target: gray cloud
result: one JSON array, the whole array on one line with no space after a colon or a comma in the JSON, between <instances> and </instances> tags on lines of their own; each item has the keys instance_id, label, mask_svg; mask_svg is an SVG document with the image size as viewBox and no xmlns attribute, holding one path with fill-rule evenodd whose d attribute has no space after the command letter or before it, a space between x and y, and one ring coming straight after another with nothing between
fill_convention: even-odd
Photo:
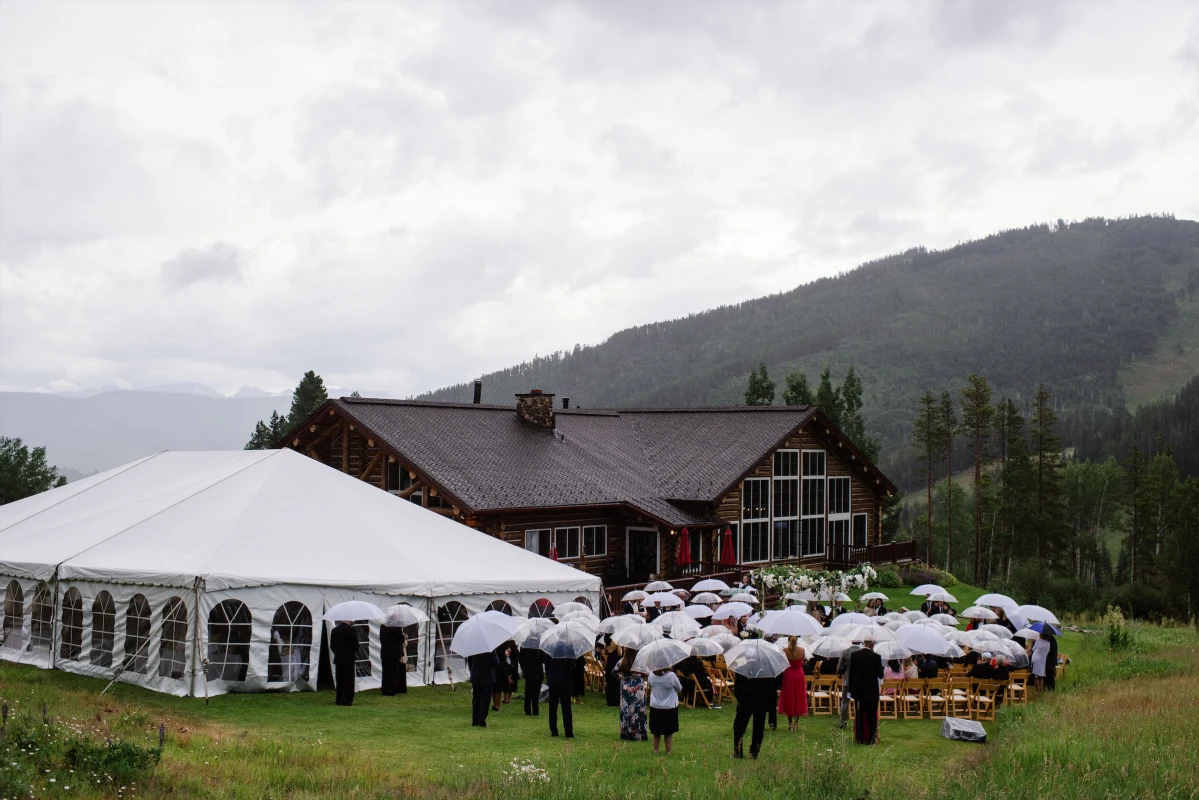
<instances>
[{"instance_id":1,"label":"gray cloud","mask_svg":"<svg viewBox=\"0 0 1199 800\"><path fill-rule=\"evenodd\" d=\"M203 282L219 283L240 280L246 267L246 254L240 249L227 243L217 242L204 249L186 248L162 264L162 275L164 283L168 286L176 289Z\"/></svg>"}]
</instances>

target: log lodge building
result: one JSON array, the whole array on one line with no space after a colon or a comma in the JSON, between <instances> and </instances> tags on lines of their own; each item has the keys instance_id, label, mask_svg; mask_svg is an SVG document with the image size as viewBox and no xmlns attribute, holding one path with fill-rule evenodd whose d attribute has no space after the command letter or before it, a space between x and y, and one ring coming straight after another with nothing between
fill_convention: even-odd
<instances>
[{"instance_id":1,"label":"log lodge building","mask_svg":"<svg viewBox=\"0 0 1199 800\"><path fill-rule=\"evenodd\" d=\"M735 561L746 569L774 563L796 563L815 568L854 563L881 543L881 504L896 488L817 408L804 406L599 409L571 409L567 398L555 409L553 395L536 390L516 396L516 407L480 404L480 385L476 383L474 404L343 397L329 400L281 444L448 517L512 543L601 576L608 586L734 568L719 565L725 536L733 540ZM682 529L688 529L689 566L679 566Z\"/></svg>"}]
</instances>

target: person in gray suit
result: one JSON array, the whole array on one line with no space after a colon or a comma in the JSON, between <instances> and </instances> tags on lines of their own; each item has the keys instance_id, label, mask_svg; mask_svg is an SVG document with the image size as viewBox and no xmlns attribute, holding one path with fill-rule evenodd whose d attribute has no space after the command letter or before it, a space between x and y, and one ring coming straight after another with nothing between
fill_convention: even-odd
<instances>
[{"instance_id":1,"label":"person in gray suit","mask_svg":"<svg viewBox=\"0 0 1199 800\"><path fill-rule=\"evenodd\" d=\"M862 649L861 641L855 641L843 651L838 662L837 674L842 676L842 689L840 705L840 718L839 729L847 728L848 720L850 699L848 689L850 682L850 660L854 652Z\"/></svg>"}]
</instances>

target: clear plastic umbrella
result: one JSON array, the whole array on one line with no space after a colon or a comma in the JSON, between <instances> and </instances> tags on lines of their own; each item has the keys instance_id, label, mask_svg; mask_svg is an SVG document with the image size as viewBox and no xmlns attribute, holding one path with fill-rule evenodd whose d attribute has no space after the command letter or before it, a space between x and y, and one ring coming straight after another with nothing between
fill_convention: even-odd
<instances>
[{"instance_id":1,"label":"clear plastic umbrella","mask_svg":"<svg viewBox=\"0 0 1199 800\"><path fill-rule=\"evenodd\" d=\"M634 625L623 628L612 635L612 639L618 646L638 649L652 642L663 638L663 632L654 625Z\"/></svg>"},{"instance_id":2,"label":"clear plastic umbrella","mask_svg":"<svg viewBox=\"0 0 1199 800\"><path fill-rule=\"evenodd\" d=\"M867 592L861 596L859 600L868 601L877 599L880 600L886 601L890 598L881 592Z\"/></svg>"},{"instance_id":3,"label":"clear plastic umbrella","mask_svg":"<svg viewBox=\"0 0 1199 800\"><path fill-rule=\"evenodd\" d=\"M663 613L650 624L665 632L669 632L671 637L678 640L685 640L699 635L701 627L690 615L683 611Z\"/></svg>"},{"instance_id":4,"label":"clear plastic umbrella","mask_svg":"<svg viewBox=\"0 0 1199 800\"><path fill-rule=\"evenodd\" d=\"M386 614L377 606L368 602L356 600L352 600L336 604L328 609L322 618L327 621L349 621L353 622L362 620L381 621L386 620Z\"/></svg>"},{"instance_id":5,"label":"clear plastic umbrella","mask_svg":"<svg viewBox=\"0 0 1199 800\"><path fill-rule=\"evenodd\" d=\"M918 610L913 610L902 613L902 617L910 622L922 619L927 619L928 615Z\"/></svg>"},{"instance_id":6,"label":"clear plastic umbrella","mask_svg":"<svg viewBox=\"0 0 1199 800\"><path fill-rule=\"evenodd\" d=\"M993 624L988 624L980 627L978 630L988 633L1002 640L1009 640L1013 638L1013 633L1007 628L1001 625Z\"/></svg>"},{"instance_id":7,"label":"clear plastic umbrella","mask_svg":"<svg viewBox=\"0 0 1199 800\"><path fill-rule=\"evenodd\" d=\"M731 588L724 581L717 579L710 578L699 581L692 588L692 592L719 592Z\"/></svg>"},{"instance_id":8,"label":"clear plastic umbrella","mask_svg":"<svg viewBox=\"0 0 1199 800\"><path fill-rule=\"evenodd\" d=\"M698 604L707 605L718 604L722 602L722 598L717 594L710 591L701 592L693 596L691 600L692 604Z\"/></svg>"},{"instance_id":9,"label":"clear plastic umbrella","mask_svg":"<svg viewBox=\"0 0 1199 800\"><path fill-rule=\"evenodd\" d=\"M610 635L628 626L641 625L645 624L645 620L641 617L637 615L619 615L609 617L600 622L596 629L597 633L609 634Z\"/></svg>"},{"instance_id":10,"label":"clear plastic umbrella","mask_svg":"<svg viewBox=\"0 0 1199 800\"><path fill-rule=\"evenodd\" d=\"M791 600L795 602L807 602L816 600L817 598L815 594L808 590L802 590L798 592L789 593L784 596L784 600Z\"/></svg>"},{"instance_id":11,"label":"clear plastic umbrella","mask_svg":"<svg viewBox=\"0 0 1199 800\"><path fill-rule=\"evenodd\" d=\"M648 596L647 593L641 590L633 590L628 592L621 598L622 602L638 602L643 600Z\"/></svg>"},{"instance_id":12,"label":"clear plastic umbrella","mask_svg":"<svg viewBox=\"0 0 1199 800\"><path fill-rule=\"evenodd\" d=\"M889 629L871 624L866 625L844 627L830 630L829 636L848 638L852 641L873 641L877 642L890 641L898 641L897 634Z\"/></svg>"},{"instance_id":13,"label":"clear plastic umbrella","mask_svg":"<svg viewBox=\"0 0 1199 800\"><path fill-rule=\"evenodd\" d=\"M762 640L747 640L738 646L730 649L725 655L726 665L730 670L747 678L774 678L788 668L789 662L781 647Z\"/></svg>"},{"instance_id":14,"label":"clear plastic umbrella","mask_svg":"<svg viewBox=\"0 0 1199 800\"><path fill-rule=\"evenodd\" d=\"M543 633L538 647L552 658L578 658L591 651L595 645L595 633L593 629L576 621L559 623Z\"/></svg>"},{"instance_id":15,"label":"clear plastic umbrella","mask_svg":"<svg viewBox=\"0 0 1199 800\"><path fill-rule=\"evenodd\" d=\"M561 615L580 611L590 613L594 613L592 608L584 603L572 601L559 604L555 606L555 611L554 615L561 619Z\"/></svg>"},{"instance_id":16,"label":"clear plastic umbrella","mask_svg":"<svg viewBox=\"0 0 1199 800\"><path fill-rule=\"evenodd\" d=\"M590 611L575 611L563 613L558 613L556 609L553 616L560 622L575 621L591 626L593 630L598 628L600 621L596 615Z\"/></svg>"},{"instance_id":17,"label":"clear plastic umbrella","mask_svg":"<svg viewBox=\"0 0 1199 800\"><path fill-rule=\"evenodd\" d=\"M751 605L755 605L759 603L758 598L747 592L741 592L730 597L730 602L737 602Z\"/></svg>"},{"instance_id":18,"label":"clear plastic umbrella","mask_svg":"<svg viewBox=\"0 0 1199 800\"><path fill-rule=\"evenodd\" d=\"M670 592L674 587L669 583L665 581L654 581L647 584L645 588L646 591L651 593L658 592Z\"/></svg>"},{"instance_id":19,"label":"clear plastic umbrella","mask_svg":"<svg viewBox=\"0 0 1199 800\"><path fill-rule=\"evenodd\" d=\"M700 637L689 639L686 643L691 649L691 654L700 657L711 657L723 653L724 649L716 640Z\"/></svg>"},{"instance_id":20,"label":"clear plastic umbrella","mask_svg":"<svg viewBox=\"0 0 1199 800\"><path fill-rule=\"evenodd\" d=\"M534 617L523 621L518 625L513 634L512 639L519 648L539 648L541 635L556 624L548 618L538 618Z\"/></svg>"},{"instance_id":21,"label":"clear plastic umbrella","mask_svg":"<svg viewBox=\"0 0 1199 800\"><path fill-rule=\"evenodd\" d=\"M978 630L965 633L959 638L957 643L961 646L966 646L977 651L982 651L1000 646L1000 640L993 635Z\"/></svg>"},{"instance_id":22,"label":"clear plastic umbrella","mask_svg":"<svg viewBox=\"0 0 1199 800\"><path fill-rule=\"evenodd\" d=\"M980 605L974 605L960 612L960 616L967 619L990 620L998 620L998 614L991 610Z\"/></svg>"},{"instance_id":23,"label":"clear plastic umbrella","mask_svg":"<svg viewBox=\"0 0 1199 800\"><path fill-rule=\"evenodd\" d=\"M729 633L710 637L710 640L723 648L726 652L732 648L741 644L744 640ZM695 641L694 639L689 641Z\"/></svg>"},{"instance_id":24,"label":"clear plastic umbrella","mask_svg":"<svg viewBox=\"0 0 1199 800\"><path fill-rule=\"evenodd\" d=\"M1052 612L1045 608L1037 605L1023 605L1015 609L1015 613L1023 617L1029 621L1037 621L1048 622L1055 625L1059 625L1060 623L1057 617Z\"/></svg>"},{"instance_id":25,"label":"clear plastic umbrella","mask_svg":"<svg viewBox=\"0 0 1199 800\"><path fill-rule=\"evenodd\" d=\"M1004 608L1017 608L1019 604L1007 595L995 593L989 593L978 597L975 601L976 606L986 606Z\"/></svg>"},{"instance_id":26,"label":"clear plastic umbrella","mask_svg":"<svg viewBox=\"0 0 1199 800\"><path fill-rule=\"evenodd\" d=\"M754 610L752 607L744 603L736 602L729 602L719 607L713 614L712 619L717 620L733 618L738 618L750 615Z\"/></svg>"},{"instance_id":27,"label":"clear plastic umbrella","mask_svg":"<svg viewBox=\"0 0 1199 800\"><path fill-rule=\"evenodd\" d=\"M685 607L683 612L695 619L709 619L712 615L712 609L704 605L690 605Z\"/></svg>"},{"instance_id":28,"label":"clear plastic umbrella","mask_svg":"<svg viewBox=\"0 0 1199 800\"><path fill-rule=\"evenodd\" d=\"M713 624L702 628L699 635L706 638L710 638L716 636L723 635L732 633L726 625L717 625Z\"/></svg>"},{"instance_id":29,"label":"clear plastic umbrella","mask_svg":"<svg viewBox=\"0 0 1199 800\"><path fill-rule=\"evenodd\" d=\"M647 645L639 650L632 668L633 672L647 673L662 669L667 669L691 655L691 647L684 642L672 639L661 639Z\"/></svg>"},{"instance_id":30,"label":"clear plastic umbrella","mask_svg":"<svg viewBox=\"0 0 1199 800\"><path fill-rule=\"evenodd\" d=\"M805 612L788 610L775 613L768 613L757 625L758 629L768 635L793 636L815 635L820 633L823 629L819 622L813 617Z\"/></svg>"},{"instance_id":31,"label":"clear plastic umbrella","mask_svg":"<svg viewBox=\"0 0 1199 800\"><path fill-rule=\"evenodd\" d=\"M941 591L932 595L929 600L949 603L954 603L958 602L956 597L945 591Z\"/></svg>"},{"instance_id":32,"label":"clear plastic umbrella","mask_svg":"<svg viewBox=\"0 0 1199 800\"><path fill-rule=\"evenodd\" d=\"M830 622L830 628L848 625L859 625L874 624L874 618L868 616L857 612L848 612L840 614Z\"/></svg>"},{"instance_id":33,"label":"clear plastic umbrella","mask_svg":"<svg viewBox=\"0 0 1199 800\"><path fill-rule=\"evenodd\" d=\"M882 616L882 619L889 621L906 621L902 613L896 612L888 612Z\"/></svg>"},{"instance_id":34,"label":"clear plastic umbrella","mask_svg":"<svg viewBox=\"0 0 1199 800\"><path fill-rule=\"evenodd\" d=\"M398 604L389 607L386 611L387 616L386 625L393 627L407 627L414 624L421 624L430 620L429 616L422 611L408 604Z\"/></svg>"},{"instance_id":35,"label":"clear plastic umbrella","mask_svg":"<svg viewBox=\"0 0 1199 800\"><path fill-rule=\"evenodd\" d=\"M886 642L879 642L875 645L874 650L884 661L893 660L899 660L913 655L914 653L901 643L897 641L893 642L888 641Z\"/></svg>"},{"instance_id":36,"label":"clear plastic umbrella","mask_svg":"<svg viewBox=\"0 0 1199 800\"><path fill-rule=\"evenodd\" d=\"M812 654L826 658L836 658L840 657L845 649L853 645L852 639L838 635L836 636L826 636L814 642L811 651Z\"/></svg>"},{"instance_id":37,"label":"clear plastic umbrella","mask_svg":"<svg viewBox=\"0 0 1199 800\"><path fill-rule=\"evenodd\" d=\"M657 604L663 607L683 607L685 604L683 600L676 595L669 592L658 592L650 595L642 601L642 607L648 607Z\"/></svg>"},{"instance_id":38,"label":"clear plastic umbrella","mask_svg":"<svg viewBox=\"0 0 1199 800\"><path fill-rule=\"evenodd\" d=\"M1016 631L1013 635L1016 637L1035 640L1035 639L1039 639L1040 634L1036 631L1032 630L1027 626Z\"/></svg>"},{"instance_id":39,"label":"clear plastic umbrella","mask_svg":"<svg viewBox=\"0 0 1199 800\"><path fill-rule=\"evenodd\" d=\"M938 585L934 584L923 584L916 587L909 593L912 595L925 596L946 591Z\"/></svg>"},{"instance_id":40,"label":"clear plastic umbrella","mask_svg":"<svg viewBox=\"0 0 1199 800\"><path fill-rule=\"evenodd\" d=\"M902 628L895 634L901 643L914 652L935 655L946 656L950 651L951 643L928 626L913 625Z\"/></svg>"},{"instance_id":41,"label":"clear plastic umbrella","mask_svg":"<svg viewBox=\"0 0 1199 800\"><path fill-rule=\"evenodd\" d=\"M485 612L472 616L458 627L450 644L450 650L464 657L491 651L513 637L516 627L520 620L498 613L492 616Z\"/></svg>"},{"instance_id":42,"label":"clear plastic umbrella","mask_svg":"<svg viewBox=\"0 0 1199 800\"><path fill-rule=\"evenodd\" d=\"M930 619L946 626L953 627L960 625L960 621L954 616L947 614L935 614L930 617Z\"/></svg>"}]
</instances>

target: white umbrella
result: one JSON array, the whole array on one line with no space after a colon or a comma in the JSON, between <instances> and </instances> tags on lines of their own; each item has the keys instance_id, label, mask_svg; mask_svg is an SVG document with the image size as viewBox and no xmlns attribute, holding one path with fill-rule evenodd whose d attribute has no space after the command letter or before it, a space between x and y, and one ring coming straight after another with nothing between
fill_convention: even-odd
<instances>
[{"instance_id":1,"label":"white umbrella","mask_svg":"<svg viewBox=\"0 0 1199 800\"><path fill-rule=\"evenodd\" d=\"M706 605L713 604L718 604L722 602L722 598L717 594L710 591L698 593L691 598L691 602L694 604L702 604Z\"/></svg>"},{"instance_id":2,"label":"white umbrella","mask_svg":"<svg viewBox=\"0 0 1199 800\"><path fill-rule=\"evenodd\" d=\"M839 627L846 625L859 625L874 624L874 618L868 616L857 612L846 612L835 617L830 624L830 628Z\"/></svg>"},{"instance_id":3,"label":"white umbrella","mask_svg":"<svg viewBox=\"0 0 1199 800\"><path fill-rule=\"evenodd\" d=\"M572 601L559 604L555 606L555 616L559 616L563 614L579 611L590 613L594 613L592 607L580 602Z\"/></svg>"},{"instance_id":4,"label":"white umbrella","mask_svg":"<svg viewBox=\"0 0 1199 800\"><path fill-rule=\"evenodd\" d=\"M933 594L929 599L932 601L936 601L948 603L954 603L958 602L956 597L945 591L944 591Z\"/></svg>"},{"instance_id":5,"label":"white umbrella","mask_svg":"<svg viewBox=\"0 0 1199 800\"><path fill-rule=\"evenodd\" d=\"M842 592L841 592L836 592L832 598L834 601L849 602L853 599L847 594Z\"/></svg>"},{"instance_id":6,"label":"white umbrella","mask_svg":"<svg viewBox=\"0 0 1199 800\"><path fill-rule=\"evenodd\" d=\"M595 645L595 634L593 629L576 621L559 623L542 634L539 649L545 652L552 658L565 658L574 659L580 657L593 649Z\"/></svg>"},{"instance_id":7,"label":"white umbrella","mask_svg":"<svg viewBox=\"0 0 1199 800\"><path fill-rule=\"evenodd\" d=\"M916 595L925 596L946 591L943 588L935 584L923 584L913 589L910 593L912 595Z\"/></svg>"},{"instance_id":8,"label":"white umbrella","mask_svg":"<svg viewBox=\"0 0 1199 800\"><path fill-rule=\"evenodd\" d=\"M1024 627L1016 631L1013 635L1016 637L1027 639L1039 639L1039 633L1026 627Z\"/></svg>"},{"instance_id":9,"label":"white umbrella","mask_svg":"<svg viewBox=\"0 0 1199 800\"><path fill-rule=\"evenodd\" d=\"M967 646L974 650L979 651L990 649L991 646L999 646L1000 640L996 637L990 634L977 630L964 633L958 640L959 646Z\"/></svg>"},{"instance_id":10,"label":"white umbrella","mask_svg":"<svg viewBox=\"0 0 1199 800\"><path fill-rule=\"evenodd\" d=\"M911 624L904 620L900 619L901 620L888 620L881 626L887 629L894 631L904 626Z\"/></svg>"},{"instance_id":11,"label":"white umbrella","mask_svg":"<svg viewBox=\"0 0 1199 800\"><path fill-rule=\"evenodd\" d=\"M947 626L954 627L958 626L961 622L955 617L948 614L934 614L930 619Z\"/></svg>"},{"instance_id":12,"label":"white umbrella","mask_svg":"<svg viewBox=\"0 0 1199 800\"><path fill-rule=\"evenodd\" d=\"M459 626L450 644L451 651L465 657L491 651L505 642L513 638L516 626L520 621L497 612L492 616L486 612L472 616Z\"/></svg>"},{"instance_id":13,"label":"white umbrella","mask_svg":"<svg viewBox=\"0 0 1199 800\"><path fill-rule=\"evenodd\" d=\"M873 641L877 642L890 641L898 641L897 633L886 628L870 624L868 625L852 626L847 629L839 628L834 631L830 629L830 635L848 638L852 641Z\"/></svg>"},{"instance_id":14,"label":"white umbrella","mask_svg":"<svg viewBox=\"0 0 1199 800\"><path fill-rule=\"evenodd\" d=\"M513 632L512 639L517 646L523 648L538 648L543 633L553 627L555 623L547 618L539 618L535 617L522 621Z\"/></svg>"},{"instance_id":15,"label":"white umbrella","mask_svg":"<svg viewBox=\"0 0 1199 800\"><path fill-rule=\"evenodd\" d=\"M759 622L757 627L764 633L768 635L793 636L814 635L820 633L823 629L819 622L806 612L785 610L777 613L769 614Z\"/></svg>"},{"instance_id":16,"label":"white umbrella","mask_svg":"<svg viewBox=\"0 0 1199 800\"><path fill-rule=\"evenodd\" d=\"M1017 629L1023 628L1028 626L1029 622L1025 617L1018 613L1015 608L1004 608L1003 610L1006 617Z\"/></svg>"},{"instance_id":17,"label":"white umbrella","mask_svg":"<svg viewBox=\"0 0 1199 800\"><path fill-rule=\"evenodd\" d=\"M944 655L949 658L960 658L965 655L965 651L958 645L952 642L946 642L947 651Z\"/></svg>"},{"instance_id":18,"label":"white umbrella","mask_svg":"<svg viewBox=\"0 0 1199 800\"><path fill-rule=\"evenodd\" d=\"M597 629L600 623L599 619L595 614L590 611L573 611L560 614L555 609L554 617L560 622L575 621L590 625L593 629Z\"/></svg>"},{"instance_id":19,"label":"white umbrella","mask_svg":"<svg viewBox=\"0 0 1199 800\"><path fill-rule=\"evenodd\" d=\"M926 619L929 617L924 613L917 610L904 612L901 616L910 622L913 622L920 619Z\"/></svg>"},{"instance_id":20,"label":"white umbrella","mask_svg":"<svg viewBox=\"0 0 1199 800\"><path fill-rule=\"evenodd\" d=\"M609 617L602 621L596 628L597 633L602 633L611 635L626 627L645 624L645 620L641 617L637 615L618 615Z\"/></svg>"},{"instance_id":21,"label":"white umbrella","mask_svg":"<svg viewBox=\"0 0 1199 800\"><path fill-rule=\"evenodd\" d=\"M774 678L788 668L789 662L781 648L763 640L747 640L738 646L730 649L725 655L726 666L732 671L748 678Z\"/></svg>"},{"instance_id":22,"label":"white umbrella","mask_svg":"<svg viewBox=\"0 0 1199 800\"><path fill-rule=\"evenodd\" d=\"M386 611L387 617L386 624L391 627L407 627L414 624L421 624L430 620L429 616L422 611L407 604L398 604L389 607Z\"/></svg>"},{"instance_id":23,"label":"white umbrella","mask_svg":"<svg viewBox=\"0 0 1199 800\"><path fill-rule=\"evenodd\" d=\"M733 618L739 618L753 613L753 608L745 603L735 602L729 602L718 608L713 614L712 620L717 620Z\"/></svg>"},{"instance_id":24,"label":"white umbrella","mask_svg":"<svg viewBox=\"0 0 1199 800\"><path fill-rule=\"evenodd\" d=\"M927 626L912 625L903 628L896 632L897 637L901 643L914 652L945 656L950 651L951 643Z\"/></svg>"},{"instance_id":25,"label":"white umbrella","mask_svg":"<svg viewBox=\"0 0 1199 800\"><path fill-rule=\"evenodd\" d=\"M687 640L686 644L690 646L692 655L703 657L715 656L724 652L724 648L719 643L714 640L700 637Z\"/></svg>"},{"instance_id":26,"label":"white umbrella","mask_svg":"<svg viewBox=\"0 0 1199 800\"><path fill-rule=\"evenodd\" d=\"M660 592L650 595L642 601L641 606L648 607L657 604L663 607L683 607L685 604L683 600L677 596L669 592Z\"/></svg>"},{"instance_id":27,"label":"white umbrella","mask_svg":"<svg viewBox=\"0 0 1199 800\"><path fill-rule=\"evenodd\" d=\"M663 638L663 632L654 625L632 625L617 631L612 637L612 641L620 646L639 650L643 646Z\"/></svg>"},{"instance_id":28,"label":"white umbrella","mask_svg":"<svg viewBox=\"0 0 1199 800\"><path fill-rule=\"evenodd\" d=\"M690 605L685 607L683 612L696 619L706 619L712 616L712 609L704 605Z\"/></svg>"},{"instance_id":29,"label":"white umbrella","mask_svg":"<svg viewBox=\"0 0 1199 800\"><path fill-rule=\"evenodd\" d=\"M941 632L943 637L948 641L956 644L966 632L953 629Z\"/></svg>"},{"instance_id":30,"label":"white umbrella","mask_svg":"<svg viewBox=\"0 0 1199 800\"><path fill-rule=\"evenodd\" d=\"M648 596L646 592L639 590L633 590L628 592L621 598L622 602L638 602L643 600Z\"/></svg>"},{"instance_id":31,"label":"white umbrella","mask_svg":"<svg viewBox=\"0 0 1199 800\"><path fill-rule=\"evenodd\" d=\"M893 660L899 660L913 655L913 652L899 642L884 641L876 643L874 650L884 661Z\"/></svg>"},{"instance_id":32,"label":"white umbrella","mask_svg":"<svg viewBox=\"0 0 1199 800\"><path fill-rule=\"evenodd\" d=\"M711 578L700 581L693 586L691 591L698 592L717 592L731 588L726 583L718 579Z\"/></svg>"},{"instance_id":33,"label":"white umbrella","mask_svg":"<svg viewBox=\"0 0 1199 800\"><path fill-rule=\"evenodd\" d=\"M744 641L737 637L729 633L725 633L717 636L711 637L711 641L722 647L727 652L734 647L738 646Z\"/></svg>"},{"instance_id":34,"label":"white umbrella","mask_svg":"<svg viewBox=\"0 0 1199 800\"><path fill-rule=\"evenodd\" d=\"M888 612L882 616L882 619L889 621L904 621L905 619L901 613L897 612Z\"/></svg>"},{"instance_id":35,"label":"white umbrella","mask_svg":"<svg viewBox=\"0 0 1199 800\"><path fill-rule=\"evenodd\" d=\"M783 596L785 600L791 600L797 602L809 602L817 599L816 595L808 590L802 590L798 592L789 593Z\"/></svg>"},{"instance_id":36,"label":"white umbrella","mask_svg":"<svg viewBox=\"0 0 1199 800\"><path fill-rule=\"evenodd\" d=\"M998 615L993 611L980 605L974 605L960 612L960 616L967 619L994 620L998 619Z\"/></svg>"},{"instance_id":37,"label":"white umbrella","mask_svg":"<svg viewBox=\"0 0 1199 800\"><path fill-rule=\"evenodd\" d=\"M991 624L980 626L978 630L986 632L1002 640L1009 640L1013 638L1013 633L1007 628L1001 625Z\"/></svg>"},{"instance_id":38,"label":"white umbrella","mask_svg":"<svg viewBox=\"0 0 1199 800\"><path fill-rule=\"evenodd\" d=\"M839 635L835 636L827 636L820 639L813 643L811 650L811 654L827 658L836 658L841 656L844 650L853 644L852 640Z\"/></svg>"},{"instance_id":39,"label":"white umbrella","mask_svg":"<svg viewBox=\"0 0 1199 800\"><path fill-rule=\"evenodd\" d=\"M663 613L650 624L664 632L670 631L672 638L682 640L699 635L701 627L690 615L682 611Z\"/></svg>"},{"instance_id":40,"label":"white umbrella","mask_svg":"<svg viewBox=\"0 0 1199 800\"><path fill-rule=\"evenodd\" d=\"M745 603L751 605L756 605L759 601L754 595L747 592L741 592L730 597L729 602L736 602Z\"/></svg>"},{"instance_id":41,"label":"white umbrella","mask_svg":"<svg viewBox=\"0 0 1199 800\"><path fill-rule=\"evenodd\" d=\"M1029 620L1047 622L1056 625L1060 624L1057 617L1052 612L1045 608L1038 605L1023 605L1015 609L1015 613Z\"/></svg>"},{"instance_id":42,"label":"white umbrella","mask_svg":"<svg viewBox=\"0 0 1199 800\"><path fill-rule=\"evenodd\" d=\"M632 672L647 673L662 669L668 669L689 656L692 648L684 642L672 639L662 639L649 644L639 650L632 667Z\"/></svg>"},{"instance_id":43,"label":"white umbrella","mask_svg":"<svg viewBox=\"0 0 1199 800\"><path fill-rule=\"evenodd\" d=\"M657 592L670 592L674 587L666 581L654 581L649 583L645 586L645 590L650 593Z\"/></svg>"},{"instance_id":44,"label":"white umbrella","mask_svg":"<svg viewBox=\"0 0 1199 800\"><path fill-rule=\"evenodd\" d=\"M860 600L868 601L876 599L886 601L889 599L887 595L877 591L875 592L870 592L863 594L860 598Z\"/></svg>"},{"instance_id":45,"label":"white umbrella","mask_svg":"<svg viewBox=\"0 0 1199 800\"><path fill-rule=\"evenodd\" d=\"M678 596L686 602L691 595L689 591L681 588L675 588L669 591L673 594Z\"/></svg>"},{"instance_id":46,"label":"white umbrella","mask_svg":"<svg viewBox=\"0 0 1199 800\"><path fill-rule=\"evenodd\" d=\"M380 621L386 620L387 615L377 606L368 602L356 600L352 600L336 604L327 610L322 619L329 621L349 621L354 622L363 620Z\"/></svg>"},{"instance_id":47,"label":"white umbrella","mask_svg":"<svg viewBox=\"0 0 1199 800\"><path fill-rule=\"evenodd\" d=\"M731 634L730 629L724 625L717 625L713 624L702 628L699 635L703 637L709 638L720 635Z\"/></svg>"},{"instance_id":48,"label":"white umbrella","mask_svg":"<svg viewBox=\"0 0 1199 800\"><path fill-rule=\"evenodd\" d=\"M976 606L985 606L1005 608L1015 608L1019 605L1013 599L1006 595L995 593L989 593L978 597L975 601Z\"/></svg>"}]
</instances>

